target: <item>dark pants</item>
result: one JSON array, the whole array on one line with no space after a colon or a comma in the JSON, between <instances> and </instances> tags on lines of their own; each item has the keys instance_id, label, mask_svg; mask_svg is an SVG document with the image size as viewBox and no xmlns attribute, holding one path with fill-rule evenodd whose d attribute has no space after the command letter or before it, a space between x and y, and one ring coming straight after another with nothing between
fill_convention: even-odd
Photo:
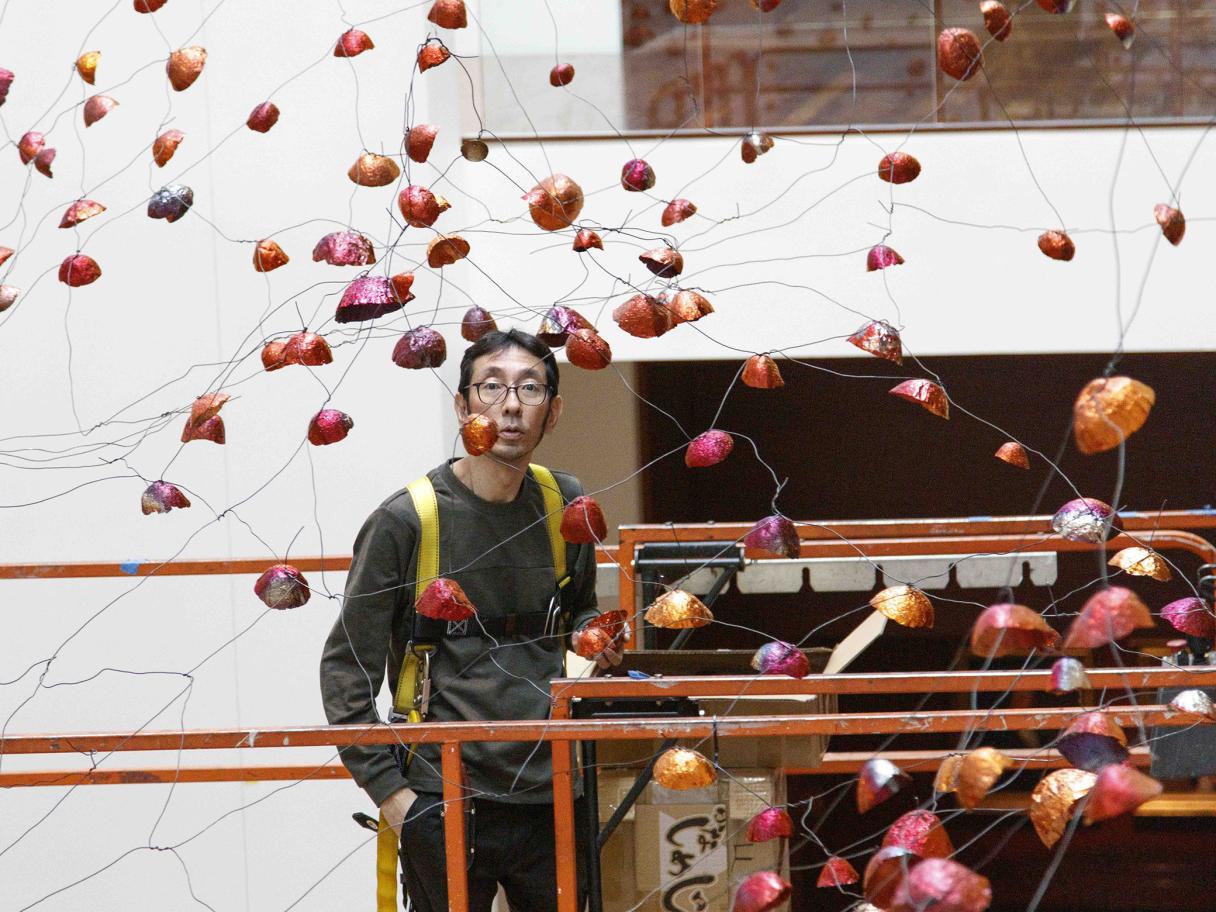
<instances>
[{"instance_id":1,"label":"dark pants","mask_svg":"<svg viewBox=\"0 0 1216 912\"><path fill-rule=\"evenodd\" d=\"M553 912L557 909L554 822L553 804L512 804L475 798L465 801L469 912L489 912L499 884L504 888L511 912ZM401 827L400 854L403 886L416 912L444 912L448 909L444 828L445 807L441 795L420 792ZM582 831L586 808L584 799L575 801L578 885L578 907L582 910L587 890Z\"/></svg>"}]
</instances>

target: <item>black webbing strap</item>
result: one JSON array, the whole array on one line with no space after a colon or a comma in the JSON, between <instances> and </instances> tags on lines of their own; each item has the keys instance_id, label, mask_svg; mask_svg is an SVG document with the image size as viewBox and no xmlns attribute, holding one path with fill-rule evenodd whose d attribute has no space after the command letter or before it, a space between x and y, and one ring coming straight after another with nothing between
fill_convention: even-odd
<instances>
[{"instance_id":1,"label":"black webbing strap","mask_svg":"<svg viewBox=\"0 0 1216 912\"><path fill-rule=\"evenodd\" d=\"M465 621L451 622L416 616L414 627L414 642L440 643L444 639L474 637L540 637L545 635L549 612L541 611L490 617L475 616Z\"/></svg>"}]
</instances>

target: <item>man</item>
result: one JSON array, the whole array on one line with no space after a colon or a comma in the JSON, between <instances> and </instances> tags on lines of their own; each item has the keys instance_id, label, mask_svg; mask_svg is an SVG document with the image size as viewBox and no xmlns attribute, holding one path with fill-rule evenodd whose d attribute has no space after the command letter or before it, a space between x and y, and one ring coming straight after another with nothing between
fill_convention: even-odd
<instances>
[{"instance_id":1,"label":"man","mask_svg":"<svg viewBox=\"0 0 1216 912\"><path fill-rule=\"evenodd\" d=\"M553 557L542 493L528 465L543 436L556 427L563 409L556 361L548 347L533 335L514 330L484 335L464 353L454 406L460 422L481 413L496 421L500 436L488 454L451 460L428 472L439 508L439 575L458 581L478 613L464 625L425 620L438 642L430 663L429 721L548 718L550 679L562 676L569 635L555 635L544 621L559 603L576 631L597 615L594 547L566 546L566 561L571 577L558 603ZM375 701L386 673L392 694L409 642L418 638L419 620L413 611L421 524L409 490L402 489L381 503L358 533L341 613L325 645L320 671L325 711L330 724L379 722ZM468 800L469 906L473 912L487 911L500 883L514 911L556 909L551 756L548 744L499 743L466 744L463 753ZM391 746L352 746L342 750L343 762L399 834L402 881L417 912L447 910L442 791L438 745L420 745L405 770ZM582 493L572 475L553 473L566 502ZM601 667L620 662L611 648L596 658Z\"/></svg>"}]
</instances>

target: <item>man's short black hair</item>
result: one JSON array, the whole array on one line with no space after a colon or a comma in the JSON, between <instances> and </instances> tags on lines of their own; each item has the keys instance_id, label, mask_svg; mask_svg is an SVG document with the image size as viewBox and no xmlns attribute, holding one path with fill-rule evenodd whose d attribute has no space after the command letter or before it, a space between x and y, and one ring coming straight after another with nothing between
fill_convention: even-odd
<instances>
[{"instance_id":1,"label":"man's short black hair","mask_svg":"<svg viewBox=\"0 0 1216 912\"><path fill-rule=\"evenodd\" d=\"M558 365L551 349L535 335L513 328L505 332L495 330L484 335L465 350L460 366L459 389L468 404L468 389L471 382L473 365L480 357L512 347L520 348L536 357L544 365L550 398L558 396L559 378Z\"/></svg>"}]
</instances>

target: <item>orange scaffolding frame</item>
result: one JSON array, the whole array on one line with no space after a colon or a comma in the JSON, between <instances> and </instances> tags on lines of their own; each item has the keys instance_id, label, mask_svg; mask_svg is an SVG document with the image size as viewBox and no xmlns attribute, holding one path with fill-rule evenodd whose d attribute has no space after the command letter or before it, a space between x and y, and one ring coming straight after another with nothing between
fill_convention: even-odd
<instances>
[{"instance_id":1,"label":"orange scaffolding frame","mask_svg":"<svg viewBox=\"0 0 1216 912\"><path fill-rule=\"evenodd\" d=\"M1096 545L1059 538L1051 529L1051 516L1027 516L896 520L840 521L796 524L802 558L857 557L874 558L917 555L987 553L1012 555L1027 549L1060 553L1094 551ZM1103 545L1115 549L1143 543L1142 538L1150 538L1154 547L1180 549L1199 556L1205 564L1216 563L1216 546L1189 530L1216 528L1216 510L1123 512L1117 516L1122 532ZM637 582L632 570L639 546L654 542L720 541L725 546L743 541L752 523L712 523L621 526L615 557L619 576L618 607L633 616L637 608ZM762 559L764 554L747 550L744 557Z\"/></svg>"},{"instance_id":2,"label":"orange scaffolding frame","mask_svg":"<svg viewBox=\"0 0 1216 912\"><path fill-rule=\"evenodd\" d=\"M814 675L799 680L761 676L722 676L633 680L619 678L556 680L551 684L552 718L548 721L494 721L181 731L21 734L0 738L2 754L55 754L165 750L245 749L410 743L440 744L445 803L463 803L462 744L491 741L549 742L552 748L559 910L576 912L572 745L579 741L930 733L1063 729L1081 711L1075 708L1011 708L754 716L714 718L581 720L569 718L575 699L735 696L743 692L770 697L795 697L819 694L900 694L1049 691L1049 672L989 671ZM877 556L1015 552L1027 549L1063 552L1094 550L1099 546L1050 538L1050 517L1029 517L840 522L798 526L802 557ZM344 779L344 769L321 765L21 772L0 774L0 786L67 785L149 782L254 781L293 778ZM265 559L150 562L133 569L116 563L0 565L0 579L52 579L154 575L258 574L266 567ZM600 561L619 564L620 606L633 615L637 609L636 583L630 571L637 547L646 541L740 541L751 524L707 524L687 526L623 526L617 552L601 554ZM1216 527L1216 510L1120 514L1123 533L1104 545L1117 548L1139 541L1133 533L1150 532L1154 547L1187 550L1209 564L1216 563L1216 546L1184 529ZM1093 687L1137 690L1176 686L1216 686L1216 666L1088 669ZM1155 704L1103 708L1118 726L1185 726L1195 718ZM465 856L464 814L445 814L445 839L449 859ZM449 908L466 912L468 896L465 866L448 865ZM815 771L853 771L870 755L830 754ZM295 558L300 570L348 570L350 557ZM944 752L890 752L880 755L933 763ZM1060 763L1053 751L1025 752L1048 765ZM1132 756L1144 763L1144 750Z\"/></svg>"},{"instance_id":3,"label":"orange scaffolding frame","mask_svg":"<svg viewBox=\"0 0 1216 912\"><path fill-rule=\"evenodd\" d=\"M943 710L911 712L881 712L652 720L575 720L564 717L573 698L590 695L728 696L761 686L768 695L791 696L850 692L918 693L929 681L925 673L856 676L844 683L834 675L813 675L801 680L751 677L677 678L654 680L561 680L553 682L554 718L546 722L461 722L382 725L309 726L292 728L14 735L0 739L4 754L57 754L106 751L245 749L410 743L440 744L444 803L459 807L465 800L461 751L465 742L508 741L549 742L552 748L559 912L577 912L575 857L572 744L578 741L767 737L814 734L835 735L1036 730L1060 730L1081 712L1078 708ZM1216 686L1216 667L1095 669L1088 672L1095 687ZM957 672L932 675L935 693L1044 689L1044 672L1030 672L1015 681L1008 672ZM1157 704L1101 709L1115 725L1176 727L1194 724L1194 717ZM465 858L466 840L464 814L450 813L444 815L445 845L449 858ZM463 865L447 865L449 908L455 912L467 912L467 873ZM145 781L163 781L150 775Z\"/></svg>"}]
</instances>

